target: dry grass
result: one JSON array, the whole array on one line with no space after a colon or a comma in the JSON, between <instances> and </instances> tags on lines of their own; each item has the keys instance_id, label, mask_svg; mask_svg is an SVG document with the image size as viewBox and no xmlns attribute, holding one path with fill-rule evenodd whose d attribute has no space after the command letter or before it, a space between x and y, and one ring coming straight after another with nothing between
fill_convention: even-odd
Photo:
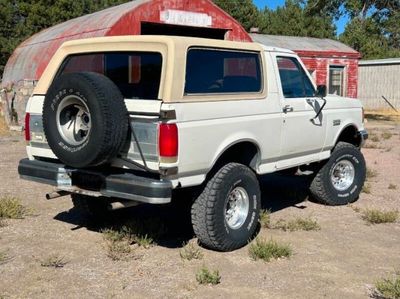
<instances>
[{"instance_id":1,"label":"dry grass","mask_svg":"<svg viewBox=\"0 0 400 299\"><path fill-rule=\"evenodd\" d=\"M379 142L380 140L379 136L375 135L371 135L370 138L371 141L375 142Z\"/></svg>"},{"instance_id":2,"label":"dry grass","mask_svg":"<svg viewBox=\"0 0 400 299\"><path fill-rule=\"evenodd\" d=\"M390 139L393 135L391 132L387 131L383 132L381 136L382 136L383 139L386 140Z\"/></svg>"},{"instance_id":3,"label":"dry grass","mask_svg":"<svg viewBox=\"0 0 400 299\"><path fill-rule=\"evenodd\" d=\"M374 298L393 299L400 299L400 275L398 272L397 275L393 278L389 278L380 280L375 283L375 291L373 295Z\"/></svg>"},{"instance_id":4,"label":"dry grass","mask_svg":"<svg viewBox=\"0 0 400 299\"><path fill-rule=\"evenodd\" d=\"M279 229L286 231L292 231L290 232L302 230L305 231L311 231L320 230L321 228L319 224L314 220L310 218L304 218L298 217L298 218L291 220L286 221L286 220L281 219L274 224L272 228Z\"/></svg>"},{"instance_id":5,"label":"dry grass","mask_svg":"<svg viewBox=\"0 0 400 299\"><path fill-rule=\"evenodd\" d=\"M20 202L18 198L10 196L2 196L4 197L0 197L0 218L7 219L20 219L24 218L25 215L27 215L28 211Z\"/></svg>"},{"instance_id":6,"label":"dry grass","mask_svg":"<svg viewBox=\"0 0 400 299\"><path fill-rule=\"evenodd\" d=\"M214 285L219 284L221 280L221 276L218 270L212 270L214 271L209 270L206 266L202 265L204 266L196 273L196 279L199 284L209 284Z\"/></svg>"},{"instance_id":7,"label":"dry grass","mask_svg":"<svg viewBox=\"0 0 400 299\"><path fill-rule=\"evenodd\" d=\"M0 265L7 263L11 258L10 257L6 251L0 251Z\"/></svg>"},{"instance_id":8,"label":"dry grass","mask_svg":"<svg viewBox=\"0 0 400 299\"><path fill-rule=\"evenodd\" d=\"M268 241L260 238L256 238L254 242L250 244L249 251L250 256L253 260L257 260L261 259L268 262L272 259L287 258L292 255L292 251L291 247L287 244L280 244L273 240L272 239Z\"/></svg>"},{"instance_id":9,"label":"dry grass","mask_svg":"<svg viewBox=\"0 0 400 299\"><path fill-rule=\"evenodd\" d=\"M65 260L65 258L60 256L56 254L54 254L47 257L40 261L40 265L43 267L57 268L61 268L65 266L65 265L69 262Z\"/></svg>"},{"instance_id":10,"label":"dry grass","mask_svg":"<svg viewBox=\"0 0 400 299\"><path fill-rule=\"evenodd\" d=\"M365 145L364 144L364 148L378 149L379 147L377 144L370 142L367 141Z\"/></svg>"},{"instance_id":11,"label":"dry grass","mask_svg":"<svg viewBox=\"0 0 400 299\"><path fill-rule=\"evenodd\" d=\"M372 224L392 223L396 222L399 216L399 212L397 210L393 211L386 211L375 209L366 209L361 212L361 218L367 222L367 223Z\"/></svg>"},{"instance_id":12,"label":"dry grass","mask_svg":"<svg viewBox=\"0 0 400 299\"><path fill-rule=\"evenodd\" d=\"M366 174L366 179L369 180L376 177L378 174L379 173L375 170L368 168L367 167Z\"/></svg>"},{"instance_id":13,"label":"dry grass","mask_svg":"<svg viewBox=\"0 0 400 299\"><path fill-rule=\"evenodd\" d=\"M7 125L6 124L4 117L0 115L0 136L6 136L10 135L10 132Z\"/></svg>"},{"instance_id":14,"label":"dry grass","mask_svg":"<svg viewBox=\"0 0 400 299\"><path fill-rule=\"evenodd\" d=\"M183 260L187 260L190 261L196 259L198 260L203 258L204 255L198 245L197 241L189 241L180 251L180 256Z\"/></svg>"},{"instance_id":15,"label":"dry grass","mask_svg":"<svg viewBox=\"0 0 400 299\"><path fill-rule=\"evenodd\" d=\"M111 260L116 261L120 261L127 260L131 257L132 253L132 250L130 246L127 242L122 241L120 242L108 242L106 246L107 254L107 255Z\"/></svg>"},{"instance_id":16,"label":"dry grass","mask_svg":"<svg viewBox=\"0 0 400 299\"><path fill-rule=\"evenodd\" d=\"M368 183L364 183L363 187L362 188L362 192L366 194L371 194L371 185Z\"/></svg>"},{"instance_id":17,"label":"dry grass","mask_svg":"<svg viewBox=\"0 0 400 299\"><path fill-rule=\"evenodd\" d=\"M266 228L270 228L271 224L271 220L270 215L271 214L270 210L262 210L260 213L260 221L261 227Z\"/></svg>"}]
</instances>

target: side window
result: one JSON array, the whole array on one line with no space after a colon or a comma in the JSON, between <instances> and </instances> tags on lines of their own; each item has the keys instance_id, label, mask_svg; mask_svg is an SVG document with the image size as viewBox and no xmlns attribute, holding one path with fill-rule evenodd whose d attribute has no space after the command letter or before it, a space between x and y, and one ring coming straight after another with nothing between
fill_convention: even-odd
<instances>
[{"instance_id":1,"label":"side window","mask_svg":"<svg viewBox=\"0 0 400 299\"><path fill-rule=\"evenodd\" d=\"M68 57L64 62L59 75L66 73L77 72L95 72L105 75L115 83L125 98L130 99L157 99L160 85L162 68L162 54L153 52L107 52L103 53L87 54L73 55Z\"/></svg>"},{"instance_id":2,"label":"side window","mask_svg":"<svg viewBox=\"0 0 400 299\"><path fill-rule=\"evenodd\" d=\"M315 93L314 87L307 76L304 70L299 63L296 58L292 57L277 57L278 66L282 87L283 93L286 99L287 98L313 97Z\"/></svg>"},{"instance_id":3,"label":"side window","mask_svg":"<svg viewBox=\"0 0 400 299\"><path fill-rule=\"evenodd\" d=\"M260 92L262 88L262 81L260 57L258 53L233 51L212 49L195 49L189 49L187 56L185 94L204 94L231 93L254 92Z\"/></svg>"}]
</instances>

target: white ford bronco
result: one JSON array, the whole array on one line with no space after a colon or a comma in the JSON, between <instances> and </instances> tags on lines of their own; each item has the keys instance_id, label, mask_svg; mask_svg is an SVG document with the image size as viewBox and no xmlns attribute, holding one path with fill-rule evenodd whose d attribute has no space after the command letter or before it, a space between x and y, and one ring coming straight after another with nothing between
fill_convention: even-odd
<instances>
[{"instance_id":1,"label":"white ford bronco","mask_svg":"<svg viewBox=\"0 0 400 299\"><path fill-rule=\"evenodd\" d=\"M27 159L20 160L19 173L22 178L56 186L56 191L46 195L50 198L71 194L74 205L92 213L132 206L139 203L166 204L181 190L196 190L191 209L193 229L202 244L213 249L223 251L233 250L246 244L256 231L261 203L258 175L291 169L314 171L310 188L311 195L320 202L331 205L343 205L357 200L366 176L365 161L360 149L368 135L364 129L362 104L358 100L326 95L326 86L316 86L298 56L287 49L270 48L257 44L183 37L153 36L125 36L96 38L66 42L55 54L38 83L27 105L26 121Z\"/></svg>"}]
</instances>

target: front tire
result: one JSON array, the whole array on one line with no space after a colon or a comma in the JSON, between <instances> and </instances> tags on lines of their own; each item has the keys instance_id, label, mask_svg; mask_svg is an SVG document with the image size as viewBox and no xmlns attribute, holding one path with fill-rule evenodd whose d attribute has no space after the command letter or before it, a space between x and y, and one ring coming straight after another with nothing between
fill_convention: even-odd
<instances>
[{"instance_id":1,"label":"front tire","mask_svg":"<svg viewBox=\"0 0 400 299\"><path fill-rule=\"evenodd\" d=\"M222 251L231 251L246 245L255 232L258 222L260 210L261 200L259 184L256 176L252 170L242 164L234 163L229 163L221 168L208 182L203 191L193 204L191 213L193 229L201 244L211 249Z\"/></svg>"},{"instance_id":2,"label":"front tire","mask_svg":"<svg viewBox=\"0 0 400 299\"><path fill-rule=\"evenodd\" d=\"M310 189L311 193L315 199L324 204L335 206L338 205L344 205L355 202L358 198L365 181L366 175L366 165L365 160L361 152L358 148L351 144L343 142L339 142L334 149L330 158L327 162L318 172L311 184Z\"/></svg>"}]
</instances>

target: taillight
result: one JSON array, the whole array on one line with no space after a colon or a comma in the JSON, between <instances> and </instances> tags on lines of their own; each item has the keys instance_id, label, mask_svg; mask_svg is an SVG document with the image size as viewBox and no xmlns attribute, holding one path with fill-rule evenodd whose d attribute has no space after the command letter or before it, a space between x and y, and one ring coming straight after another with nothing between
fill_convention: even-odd
<instances>
[{"instance_id":1,"label":"taillight","mask_svg":"<svg viewBox=\"0 0 400 299\"><path fill-rule=\"evenodd\" d=\"M26 113L25 118L25 139L28 143L29 142L31 138L30 133L30 113Z\"/></svg>"},{"instance_id":2,"label":"taillight","mask_svg":"<svg viewBox=\"0 0 400 299\"><path fill-rule=\"evenodd\" d=\"M177 158L178 154L178 129L176 124L169 124L161 123L159 126L159 153L162 159L163 158Z\"/></svg>"}]
</instances>

